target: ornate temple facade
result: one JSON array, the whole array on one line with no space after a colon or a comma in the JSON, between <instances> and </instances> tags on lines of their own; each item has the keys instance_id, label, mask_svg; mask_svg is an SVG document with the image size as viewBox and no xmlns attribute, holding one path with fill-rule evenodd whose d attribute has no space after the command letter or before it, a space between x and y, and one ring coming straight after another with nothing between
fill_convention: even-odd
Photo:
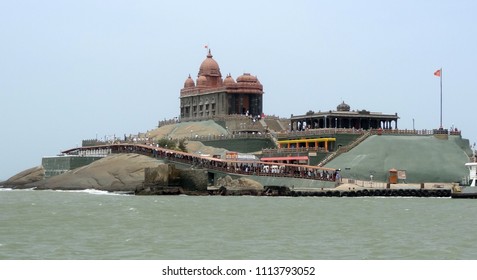
<instances>
[{"instance_id":1,"label":"ornate temple facade","mask_svg":"<svg viewBox=\"0 0 477 280\"><path fill-rule=\"evenodd\" d=\"M397 122L399 118L397 114L385 114L376 112L372 112L365 110L351 111L349 105L343 102L338 105L336 110L331 110L324 112L320 112L316 113L311 111L304 115L295 116L291 115L291 130L298 131L309 129L330 128L368 129L397 129Z\"/></svg>"},{"instance_id":2,"label":"ornate temple facade","mask_svg":"<svg viewBox=\"0 0 477 280\"><path fill-rule=\"evenodd\" d=\"M258 116L262 116L263 94L263 87L256 76L246 73L238 77L236 82L230 74L223 80L218 63L213 58L210 49L205 60L201 63L195 83L190 75L185 81L184 86L180 92L180 116L182 120L195 120L211 118L215 116L232 115L238 114L243 115Z\"/></svg>"}]
</instances>

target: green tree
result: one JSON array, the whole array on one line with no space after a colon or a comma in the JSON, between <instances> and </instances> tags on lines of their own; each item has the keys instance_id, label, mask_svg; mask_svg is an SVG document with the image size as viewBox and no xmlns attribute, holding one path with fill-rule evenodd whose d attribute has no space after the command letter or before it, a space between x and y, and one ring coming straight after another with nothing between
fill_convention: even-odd
<instances>
[{"instance_id":1,"label":"green tree","mask_svg":"<svg viewBox=\"0 0 477 280\"><path fill-rule=\"evenodd\" d=\"M170 139L166 138L163 138L158 141L158 145L163 148L172 149L170 150L175 150L177 145L177 140Z\"/></svg>"},{"instance_id":2,"label":"green tree","mask_svg":"<svg viewBox=\"0 0 477 280\"><path fill-rule=\"evenodd\" d=\"M180 140L179 139L178 148L179 150L185 152L187 152L186 143L186 139L184 138Z\"/></svg>"}]
</instances>

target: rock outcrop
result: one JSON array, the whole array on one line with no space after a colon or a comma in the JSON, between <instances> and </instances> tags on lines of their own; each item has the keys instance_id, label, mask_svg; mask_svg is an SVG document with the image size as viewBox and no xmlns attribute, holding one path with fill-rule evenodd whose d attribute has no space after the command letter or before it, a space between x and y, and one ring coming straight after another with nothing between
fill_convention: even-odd
<instances>
[{"instance_id":1,"label":"rock outcrop","mask_svg":"<svg viewBox=\"0 0 477 280\"><path fill-rule=\"evenodd\" d=\"M233 179L228 175L218 179L215 186L219 187L219 194L226 195L260 195L263 193L264 189L263 185L253 180L246 178L242 177L237 179Z\"/></svg>"},{"instance_id":2,"label":"rock outcrop","mask_svg":"<svg viewBox=\"0 0 477 280\"><path fill-rule=\"evenodd\" d=\"M23 171L15 175L4 182L0 182L0 186L6 187L9 188L29 188L28 185L29 184L43 180L45 172L43 167L42 166L38 166Z\"/></svg>"},{"instance_id":3,"label":"rock outcrop","mask_svg":"<svg viewBox=\"0 0 477 280\"><path fill-rule=\"evenodd\" d=\"M25 185L28 187L33 187L37 189L72 190L93 189L115 192L133 192L144 183L144 169L150 167L156 167L163 162L149 157L135 154L115 154L94 162L90 164L41 181Z\"/></svg>"},{"instance_id":4,"label":"rock outcrop","mask_svg":"<svg viewBox=\"0 0 477 280\"><path fill-rule=\"evenodd\" d=\"M167 125L158 128L148 132L150 138L171 138L178 139L191 137L195 138L196 136L198 137L212 135L227 135L228 131L223 127L218 124L212 120L205 120L207 121L191 122L184 122Z\"/></svg>"}]
</instances>

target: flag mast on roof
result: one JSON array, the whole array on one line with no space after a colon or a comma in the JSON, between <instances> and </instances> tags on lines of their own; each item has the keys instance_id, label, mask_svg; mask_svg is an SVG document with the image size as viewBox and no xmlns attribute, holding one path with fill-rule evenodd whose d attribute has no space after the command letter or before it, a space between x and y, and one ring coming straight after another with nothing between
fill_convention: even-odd
<instances>
[{"instance_id":1,"label":"flag mast on roof","mask_svg":"<svg viewBox=\"0 0 477 280\"><path fill-rule=\"evenodd\" d=\"M443 127L442 122L442 73L442 67L434 72L434 75L440 78L440 129L444 128Z\"/></svg>"}]
</instances>

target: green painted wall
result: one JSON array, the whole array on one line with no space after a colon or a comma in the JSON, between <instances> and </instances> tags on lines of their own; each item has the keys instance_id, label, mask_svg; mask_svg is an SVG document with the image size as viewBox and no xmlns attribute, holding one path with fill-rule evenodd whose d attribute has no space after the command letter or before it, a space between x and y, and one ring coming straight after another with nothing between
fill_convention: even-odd
<instances>
[{"instance_id":1,"label":"green painted wall","mask_svg":"<svg viewBox=\"0 0 477 280\"><path fill-rule=\"evenodd\" d=\"M309 156L309 165L317 165L329 155L331 153L317 153L317 156Z\"/></svg>"},{"instance_id":2,"label":"green painted wall","mask_svg":"<svg viewBox=\"0 0 477 280\"><path fill-rule=\"evenodd\" d=\"M334 134L336 135L332 135L329 137L334 137L336 138L335 147L337 148L339 145L344 146L348 145L349 144L354 141L362 135L359 134Z\"/></svg>"},{"instance_id":3,"label":"green painted wall","mask_svg":"<svg viewBox=\"0 0 477 280\"><path fill-rule=\"evenodd\" d=\"M364 180L369 180L372 173L375 181L388 181L389 169L405 170L407 175L406 182L410 183L433 182L459 182L466 176L468 176L468 171L464 165L468 160L468 152L471 151L468 146L468 139L463 139L459 136L449 136L449 140L440 140L433 136L408 136L374 135L369 137L360 144L348 152L342 154L324 166L328 167L342 169L342 177Z\"/></svg>"},{"instance_id":4,"label":"green painted wall","mask_svg":"<svg viewBox=\"0 0 477 280\"><path fill-rule=\"evenodd\" d=\"M206 140L201 142L205 145L218 148L222 148L226 149L230 151L234 151L244 153L249 153L253 152L260 151L265 148L275 148L275 145L271 139L267 138L244 138L240 139L235 139L213 140Z\"/></svg>"},{"instance_id":5,"label":"green painted wall","mask_svg":"<svg viewBox=\"0 0 477 280\"><path fill-rule=\"evenodd\" d=\"M89 164L104 157L82 156L56 156L54 157L46 157L42 158L42 165L45 170L45 178L47 178L61 174L67 171L75 169Z\"/></svg>"}]
</instances>

